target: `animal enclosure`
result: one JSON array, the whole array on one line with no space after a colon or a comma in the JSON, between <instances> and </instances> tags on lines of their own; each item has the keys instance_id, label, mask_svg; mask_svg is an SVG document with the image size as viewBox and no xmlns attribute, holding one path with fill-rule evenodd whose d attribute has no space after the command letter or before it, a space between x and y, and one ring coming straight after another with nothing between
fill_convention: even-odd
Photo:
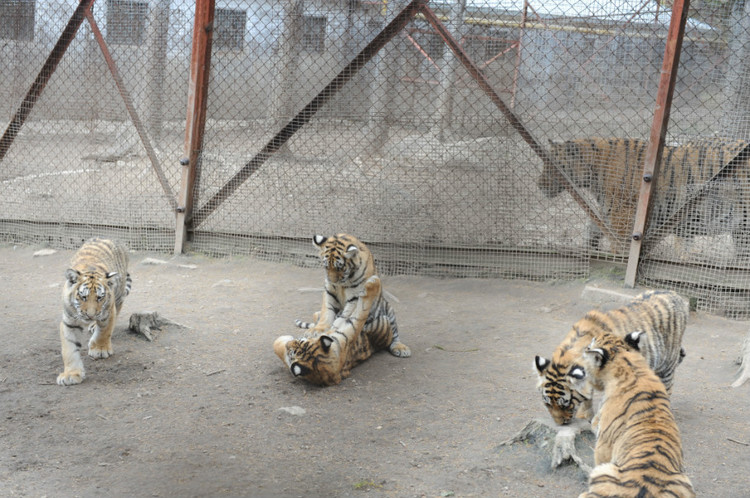
<instances>
[{"instance_id":1,"label":"animal enclosure","mask_svg":"<svg viewBox=\"0 0 750 498\"><path fill-rule=\"evenodd\" d=\"M499 276L539 280L587 277L592 259L626 263L636 216L635 203L624 207L615 200L638 198L645 157L632 154L603 162L576 152L553 154L554 143L597 137L647 141L652 134L673 12L656 1L566 2L471 0L444 1L221 0L195 3L181 0L83 0L77 7L61 0L19 0L0 4L0 126L0 238L73 249L91 235L121 237L132 249L171 252L177 247L213 255L246 254L304 265L316 262L309 238L316 233L353 232L371 247L383 273L470 277ZM642 234L637 277L639 283L675 289L691 297L698 308L739 318L750 314L750 238L744 237L750 214L750 187L748 183L750 7L739 2L702 3L687 12L665 141L667 147L692 147L694 162L661 169L674 174L656 177L656 189L667 190L653 201L651 213L660 213ZM555 196L541 188L545 166L551 166L561 189Z\"/></svg>"}]
</instances>

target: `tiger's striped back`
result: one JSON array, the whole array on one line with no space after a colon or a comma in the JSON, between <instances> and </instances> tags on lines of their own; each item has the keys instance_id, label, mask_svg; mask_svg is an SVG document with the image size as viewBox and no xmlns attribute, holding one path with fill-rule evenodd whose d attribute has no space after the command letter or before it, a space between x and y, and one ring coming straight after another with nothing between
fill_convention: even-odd
<instances>
[{"instance_id":1,"label":"tiger's striped back","mask_svg":"<svg viewBox=\"0 0 750 498\"><path fill-rule=\"evenodd\" d=\"M694 498L695 494L689 478L685 473L680 433L671 410L670 401L663 384L639 353L630 350L622 339L611 334L601 333L573 360L572 374L576 383L601 385L604 392L602 403L593 423L597 436L594 455L596 466L589 476L589 491L581 494L578 498L593 498L612 497L629 498L667 496L675 498Z\"/></svg>"},{"instance_id":2,"label":"tiger's striped back","mask_svg":"<svg viewBox=\"0 0 750 498\"><path fill-rule=\"evenodd\" d=\"M741 186L750 180L750 153L747 142L740 140L702 139L677 146L664 146L659 176L654 193L649 223L657 226L671 217L688 199L689 193L710 180L733 159L737 166L715 179L711 187L721 193L694 204L685 218L686 232L698 235L728 231L740 242L745 242L748 237L750 199L745 199ZM619 246L630 236L635 216L648 141L625 138L604 138L594 137L551 143L550 155L575 186L592 190L604 218L619 240L611 242ZM546 197L555 197L565 189L565 184L554 165L546 164L536 184Z\"/></svg>"},{"instance_id":3,"label":"tiger's striped back","mask_svg":"<svg viewBox=\"0 0 750 498\"><path fill-rule=\"evenodd\" d=\"M625 306L605 312L592 310L577 322L555 350L550 360L539 356L535 357L535 365L538 376L538 388L542 394L544 403L555 422L562 425L568 423L574 416L590 419L592 415L592 400L595 384L573 389L570 376L573 361L589 343L591 339L601 333L610 333L629 341L629 347L639 350L646 360L663 381L667 390L671 392L676 367L682 360L684 353L681 344L688 318L688 303L673 291L647 291L637 296Z\"/></svg>"}]
</instances>

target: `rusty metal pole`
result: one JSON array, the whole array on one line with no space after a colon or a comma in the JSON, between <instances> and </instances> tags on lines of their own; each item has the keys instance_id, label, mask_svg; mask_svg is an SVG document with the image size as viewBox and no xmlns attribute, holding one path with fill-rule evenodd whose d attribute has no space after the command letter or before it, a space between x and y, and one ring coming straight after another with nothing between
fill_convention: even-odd
<instances>
[{"instance_id":1,"label":"rusty metal pole","mask_svg":"<svg viewBox=\"0 0 750 498\"><path fill-rule=\"evenodd\" d=\"M215 0L197 0L196 6L191 59L185 139L185 158L181 161L182 167L181 181L176 211L175 245L174 252L179 255L183 252L192 215L194 201L196 182L200 169L200 155L202 147L205 127L213 25L215 6Z\"/></svg>"},{"instance_id":2,"label":"rusty metal pole","mask_svg":"<svg viewBox=\"0 0 750 498\"><path fill-rule=\"evenodd\" d=\"M91 6L94 0L80 0L79 4L75 10L36 78L0 140L0 160L1 162L44 89L81 25L85 17L85 13Z\"/></svg>"},{"instance_id":3,"label":"rusty metal pole","mask_svg":"<svg viewBox=\"0 0 750 498\"><path fill-rule=\"evenodd\" d=\"M666 43L658 91L648 147L646 153L640 190L625 278L625 287L634 287L644 233L649 209L652 199L652 194L656 189L664 142L668 125L674 89L679 63L685 26L689 8L689 0L675 0L672 7L672 16Z\"/></svg>"}]
</instances>

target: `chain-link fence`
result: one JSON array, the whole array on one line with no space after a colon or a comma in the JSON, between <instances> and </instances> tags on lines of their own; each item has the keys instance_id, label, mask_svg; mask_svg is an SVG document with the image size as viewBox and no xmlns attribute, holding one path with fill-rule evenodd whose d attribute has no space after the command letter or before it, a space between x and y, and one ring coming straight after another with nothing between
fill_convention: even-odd
<instances>
[{"instance_id":1,"label":"chain-link fence","mask_svg":"<svg viewBox=\"0 0 750 498\"><path fill-rule=\"evenodd\" d=\"M626 262L672 11L654 0L608 1L461 0L440 2L336 0L215 0L206 124L194 188L188 248L215 255L248 254L305 264L314 260L311 235L351 232L370 244L383 272L465 276L503 276L539 279L585 277L592 257ZM73 247L90 235L112 235L125 239L132 248L171 251L175 245L175 211L182 180L195 4L181 0L83 0L80 27L59 55L61 37L76 7L59 0L0 0L0 125L16 132L0 163L0 234L4 239ZM641 254L638 281L678 289L695 298L700 308L740 316L750 312L750 261L748 156L750 95L750 12L745 3L731 1L694 3L687 21L661 171ZM41 79L44 83L32 106L22 104ZM31 110L21 127L15 120L24 105ZM46 64L57 54L53 73Z\"/></svg>"}]
</instances>

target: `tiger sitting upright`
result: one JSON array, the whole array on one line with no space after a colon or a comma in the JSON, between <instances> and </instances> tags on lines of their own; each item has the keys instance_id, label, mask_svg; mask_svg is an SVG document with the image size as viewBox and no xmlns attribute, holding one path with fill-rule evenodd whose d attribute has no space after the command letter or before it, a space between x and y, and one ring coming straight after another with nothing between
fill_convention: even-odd
<instances>
[{"instance_id":1,"label":"tiger sitting upright","mask_svg":"<svg viewBox=\"0 0 750 498\"><path fill-rule=\"evenodd\" d=\"M593 423L597 437L594 455L596 466L589 475L589 491L581 494L578 498L598 498L605 497L638 498L661 497L692 498L696 496L690 480L684 472L680 433L671 410L669 398L663 384L640 354L630 350L623 340L611 334L604 333L593 339L588 347L573 359L571 373L574 383L598 385L604 392L604 397Z\"/></svg>"},{"instance_id":2,"label":"tiger sitting upright","mask_svg":"<svg viewBox=\"0 0 750 498\"><path fill-rule=\"evenodd\" d=\"M380 280L377 275L373 257L367 246L355 237L347 234L340 234L330 237L315 235L312 242L318 248L326 270L325 286L321 310L314 314L314 322L295 321L297 326L307 330L303 336L297 339L291 336L281 336L274 343L274 350L295 376L300 376L313 383L324 385L336 384L348 375L351 367L366 359L378 350L388 348L392 355L404 358L411 355L410 349L400 341L394 312L387 300L383 297ZM363 298L372 302L363 302Z\"/></svg>"},{"instance_id":3,"label":"tiger sitting upright","mask_svg":"<svg viewBox=\"0 0 750 498\"><path fill-rule=\"evenodd\" d=\"M570 331L555 350L550 360L536 355L535 365L538 376L538 388L542 394L544 404L557 425L568 424L574 416L590 420L592 416L592 397L594 386L587 386L587 389L574 388L571 383L572 362L590 342L592 338L601 333L610 333L623 338L630 349L639 351L664 384L667 392L671 392L675 370L686 354L681 345L689 313L689 306L687 301L673 291L646 291L624 306L607 312L591 311L573 325Z\"/></svg>"},{"instance_id":4,"label":"tiger sitting upright","mask_svg":"<svg viewBox=\"0 0 750 498\"><path fill-rule=\"evenodd\" d=\"M86 327L91 334L88 346L88 355L94 359L107 358L113 354L111 337L115 322L125 298L129 294L131 286L131 278L128 272L128 264L129 260L127 250L121 242L95 238L87 241L73 256L70 267L65 273L66 281L62 290L63 312L60 327L60 336L64 370L57 378L57 385L73 385L81 383L86 375L80 353L81 345L76 333Z\"/></svg>"}]
</instances>

